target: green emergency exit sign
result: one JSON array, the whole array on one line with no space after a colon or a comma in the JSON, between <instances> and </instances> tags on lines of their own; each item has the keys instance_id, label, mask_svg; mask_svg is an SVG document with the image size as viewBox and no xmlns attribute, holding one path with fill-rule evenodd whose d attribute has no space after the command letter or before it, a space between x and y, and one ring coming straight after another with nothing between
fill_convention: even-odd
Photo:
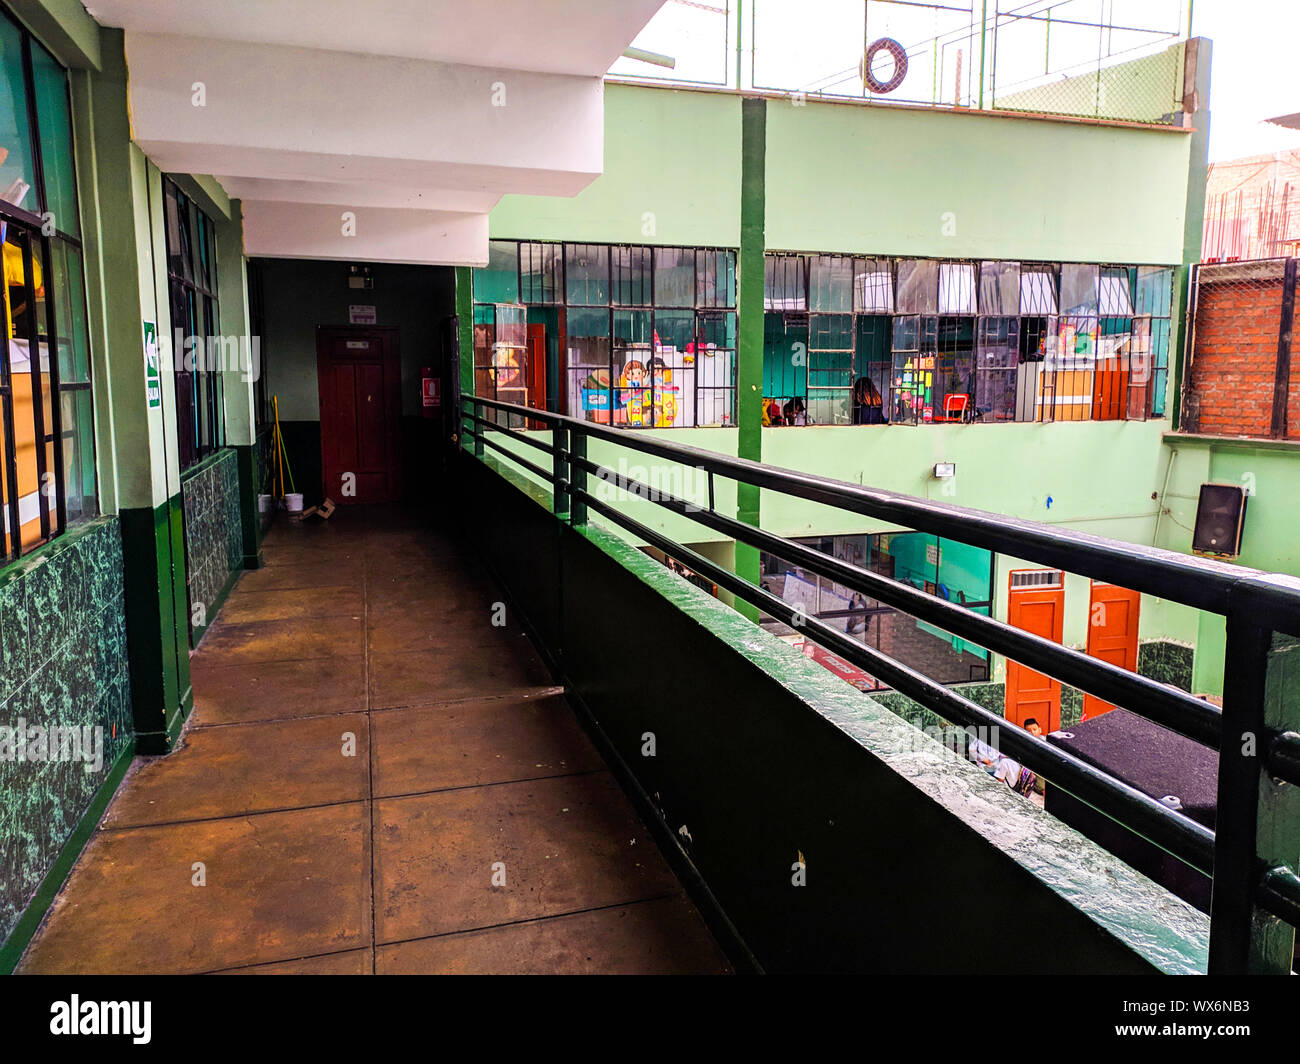
<instances>
[{"instance_id":1,"label":"green emergency exit sign","mask_svg":"<svg viewBox=\"0 0 1300 1064\"><path fill-rule=\"evenodd\" d=\"M144 348L146 371L146 391L148 408L159 408L161 404L161 379L156 324L145 320L143 324L144 336Z\"/></svg>"}]
</instances>

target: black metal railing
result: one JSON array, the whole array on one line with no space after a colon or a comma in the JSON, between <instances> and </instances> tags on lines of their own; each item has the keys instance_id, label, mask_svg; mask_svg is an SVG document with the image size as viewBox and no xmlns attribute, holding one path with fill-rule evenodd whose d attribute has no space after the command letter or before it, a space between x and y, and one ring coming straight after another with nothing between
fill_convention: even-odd
<instances>
[{"instance_id":1,"label":"black metal railing","mask_svg":"<svg viewBox=\"0 0 1300 1064\"><path fill-rule=\"evenodd\" d=\"M999 748L1039 775L1212 879L1208 971L1216 974L1256 969L1260 912L1300 928L1300 877L1286 860L1263 860L1258 847L1263 774L1290 786L1300 785L1300 732L1267 726L1265 711L1265 681L1275 632L1300 638L1300 580L779 468L495 400L461 397L461 442L481 458L490 449L551 485L555 516L581 526L592 510L745 601L783 621L951 723L999 729ZM1192 695L748 524L716 508L714 482L717 476L1114 584L1223 616L1227 619L1223 709ZM1215 832L963 696L959 693L840 631L637 520L588 487L589 476L817 574L1220 751ZM587 441L598 440L696 470L704 476L700 499L685 499L588 459ZM550 458L543 465L523 457L505 438ZM1299 837L1286 840L1288 859L1300 852ZM529 427L549 429L550 441L523 430ZM1296 725L1294 709L1284 719Z\"/></svg>"}]
</instances>

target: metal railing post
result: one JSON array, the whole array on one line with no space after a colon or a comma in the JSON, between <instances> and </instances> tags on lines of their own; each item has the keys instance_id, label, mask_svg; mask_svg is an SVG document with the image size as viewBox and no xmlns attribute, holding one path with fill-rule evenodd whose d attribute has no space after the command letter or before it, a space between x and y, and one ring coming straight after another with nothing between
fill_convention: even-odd
<instances>
[{"instance_id":1,"label":"metal railing post","mask_svg":"<svg viewBox=\"0 0 1300 1064\"><path fill-rule=\"evenodd\" d=\"M570 513L570 498L569 493L570 467L568 459L569 435L567 428L562 425L557 425L552 432L552 444L554 449L552 482L553 512L556 517L562 519Z\"/></svg>"},{"instance_id":2,"label":"metal railing post","mask_svg":"<svg viewBox=\"0 0 1300 1064\"><path fill-rule=\"evenodd\" d=\"M1255 890L1259 876L1256 845L1261 760L1265 738L1264 702L1271 633L1246 619L1246 612L1237 605L1227 615L1224 674L1223 737L1219 757L1208 974L1241 974L1250 968L1252 931L1255 915Z\"/></svg>"},{"instance_id":3,"label":"metal railing post","mask_svg":"<svg viewBox=\"0 0 1300 1064\"><path fill-rule=\"evenodd\" d=\"M477 420L473 422L473 453L476 458L482 458L484 454L484 446L482 437L483 429L482 423ZM478 404L470 403L476 415L481 415L482 411Z\"/></svg>"},{"instance_id":4,"label":"metal railing post","mask_svg":"<svg viewBox=\"0 0 1300 1064\"><path fill-rule=\"evenodd\" d=\"M587 436L582 430L575 427L571 431L569 452L571 457L570 466L570 482L573 488L570 503L570 522L574 527L587 524L587 504L584 494L587 483L587 475L585 467L581 464L587 457Z\"/></svg>"}]
</instances>

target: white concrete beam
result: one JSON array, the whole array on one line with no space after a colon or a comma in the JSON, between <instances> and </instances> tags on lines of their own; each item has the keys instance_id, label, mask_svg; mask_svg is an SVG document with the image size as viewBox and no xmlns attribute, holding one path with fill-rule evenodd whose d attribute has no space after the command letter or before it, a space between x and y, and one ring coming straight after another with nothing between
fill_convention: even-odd
<instances>
[{"instance_id":1,"label":"white concrete beam","mask_svg":"<svg viewBox=\"0 0 1300 1064\"><path fill-rule=\"evenodd\" d=\"M261 178L393 184L408 188L460 188L482 192L575 195L601 172L603 161L603 84L597 78L525 73L416 60L128 31L126 37L133 138L164 170Z\"/></svg>"},{"instance_id":2,"label":"white concrete beam","mask_svg":"<svg viewBox=\"0 0 1300 1064\"><path fill-rule=\"evenodd\" d=\"M345 52L374 54L551 73L602 76L659 9L662 0L361 0L86 0L86 6L99 23L153 34L188 33L197 37L278 44Z\"/></svg>"},{"instance_id":3,"label":"white concrete beam","mask_svg":"<svg viewBox=\"0 0 1300 1064\"><path fill-rule=\"evenodd\" d=\"M347 203L359 207L386 207L449 211L459 213L486 213L491 211L501 199L497 194L472 190L448 188L412 188L374 183L291 180L222 176L218 176L217 180L232 198L263 201L339 204Z\"/></svg>"},{"instance_id":4,"label":"white concrete beam","mask_svg":"<svg viewBox=\"0 0 1300 1064\"><path fill-rule=\"evenodd\" d=\"M242 203L244 228L244 253L249 256L337 260L341 261L480 266L488 264L488 217L486 213L463 213L379 207L246 200Z\"/></svg>"}]
</instances>

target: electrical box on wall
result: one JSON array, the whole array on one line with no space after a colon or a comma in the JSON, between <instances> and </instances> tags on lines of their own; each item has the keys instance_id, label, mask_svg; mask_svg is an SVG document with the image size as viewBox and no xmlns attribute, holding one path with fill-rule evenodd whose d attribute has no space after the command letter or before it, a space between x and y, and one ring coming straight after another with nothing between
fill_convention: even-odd
<instances>
[{"instance_id":1,"label":"electrical box on wall","mask_svg":"<svg viewBox=\"0 0 1300 1064\"><path fill-rule=\"evenodd\" d=\"M373 277L368 266L353 265L349 267L348 284L349 289L373 289L374 285Z\"/></svg>"}]
</instances>

